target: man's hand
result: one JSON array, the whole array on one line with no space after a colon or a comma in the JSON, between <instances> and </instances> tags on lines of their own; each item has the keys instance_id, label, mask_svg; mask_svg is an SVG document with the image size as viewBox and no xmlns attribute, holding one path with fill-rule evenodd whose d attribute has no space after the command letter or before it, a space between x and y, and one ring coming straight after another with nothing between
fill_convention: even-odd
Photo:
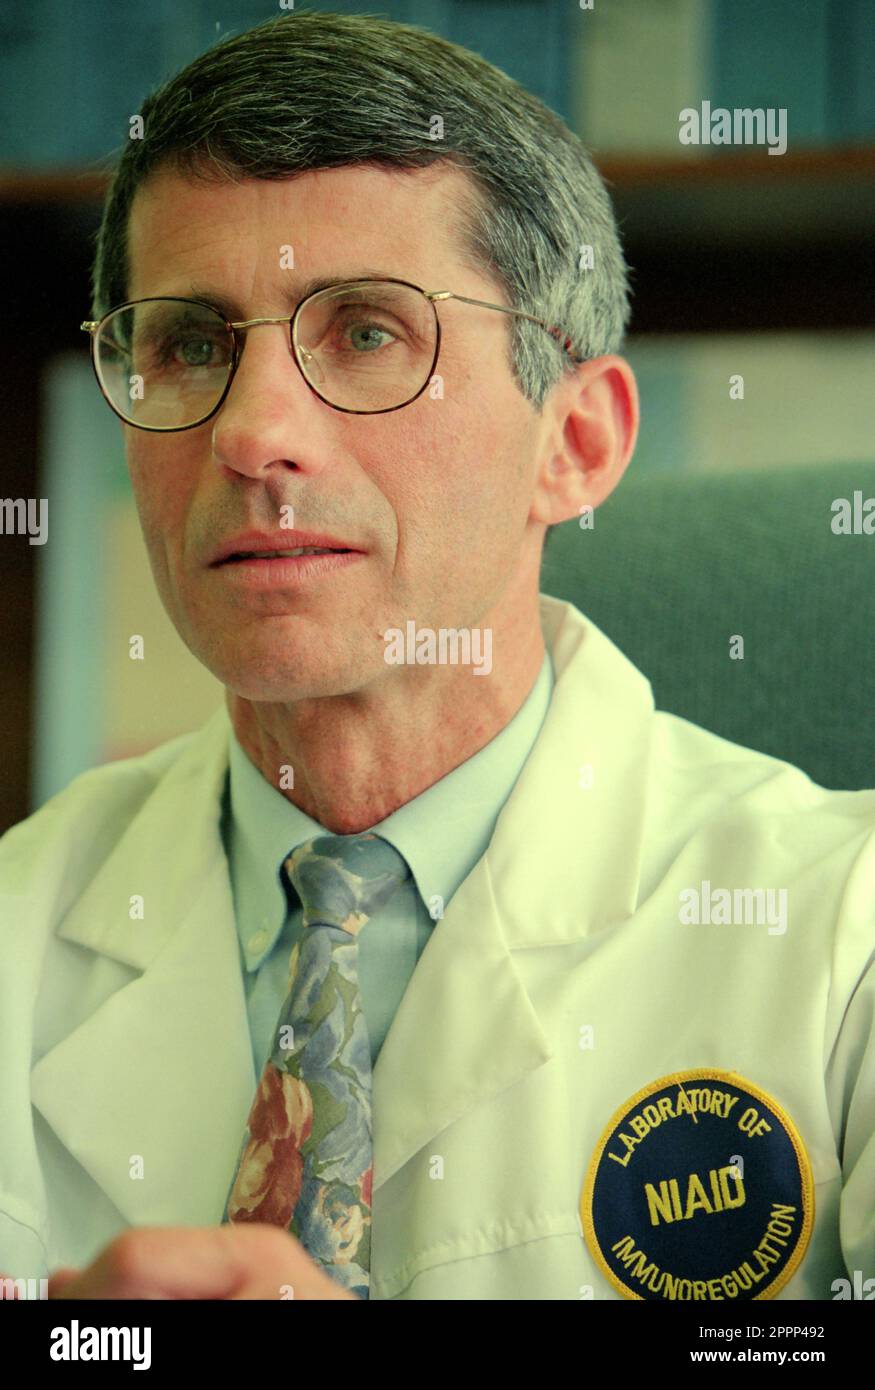
<instances>
[{"instance_id":1,"label":"man's hand","mask_svg":"<svg viewBox=\"0 0 875 1390\"><path fill-rule=\"evenodd\" d=\"M274 1226L254 1223L203 1228L163 1227L131 1228L113 1240L93 1263L83 1271L66 1268L56 1270L49 1278L48 1297L76 1299L226 1300L288 1299L303 1300L360 1299L336 1283L312 1260L294 1236Z\"/></svg>"}]
</instances>

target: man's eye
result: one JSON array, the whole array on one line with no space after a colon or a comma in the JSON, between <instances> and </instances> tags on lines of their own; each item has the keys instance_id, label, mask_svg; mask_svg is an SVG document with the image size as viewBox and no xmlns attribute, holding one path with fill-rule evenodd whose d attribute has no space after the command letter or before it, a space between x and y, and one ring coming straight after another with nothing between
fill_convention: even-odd
<instances>
[{"instance_id":1,"label":"man's eye","mask_svg":"<svg viewBox=\"0 0 875 1390\"><path fill-rule=\"evenodd\" d=\"M218 354L218 344L208 337L196 336L189 336L168 340L163 346L158 358L163 366L174 361L184 366L194 367L214 365L213 353Z\"/></svg>"},{"instance_id":2,"label":"man's eye","mask_svg":"<svg viewBox=\"0 0 875 1390\"><path fill-rule=\"evenodd\" d=\"M371 352L394 340L394 335L386 328L379 324L371 322L356 322L348 324L343 331L348 337L353 349L364 354Z\"/></svg>"}]
</instances>

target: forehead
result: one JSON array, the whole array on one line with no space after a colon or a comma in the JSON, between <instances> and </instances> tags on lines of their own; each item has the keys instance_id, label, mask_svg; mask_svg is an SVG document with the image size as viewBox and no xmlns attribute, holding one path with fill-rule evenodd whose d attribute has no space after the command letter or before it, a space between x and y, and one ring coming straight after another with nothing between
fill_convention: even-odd
<instances>
[{"instance_id":1,"label":"forehead","mask_svg":"<svg viewBox=\"0 0 875 1390\"><path fill-rule=\"evenodd\" d=\"M303 279L320 272L356 275L365 266L436 289L465 263L455 217L463 197L473 194L473 185L465 172L447 163L416 170L386 170L368 165L313 171L283 180L248 179L241 182L203 183L165 167L155 172L137 190L128 224L129 299L169 291L183 292L184 278L230 278L247 291L262 275L273 284L280 268Z\"/></svg>"}]
</instances>

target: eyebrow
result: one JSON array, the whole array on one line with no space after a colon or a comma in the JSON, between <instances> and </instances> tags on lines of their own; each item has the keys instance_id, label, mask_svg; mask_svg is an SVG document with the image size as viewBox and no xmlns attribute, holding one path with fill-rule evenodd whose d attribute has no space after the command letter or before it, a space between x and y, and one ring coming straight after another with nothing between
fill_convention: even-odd
<instances>
[{"instance_id":1,"label":"eyebrow","mask_svg":"<svg viewBox=\"0 0 875 1390\"><path fill-rule=\"evenodd\" d=\"M390 279L399 278L379 269L363 268L345 275L329 277L313 277L299 284L295 290L284 285L279 292L279 297L285 299L289 305L296 304L309 295L323 289L362 279ZM191 283L189 292L178 296L203 300L219 309L230 320L242 320L247 317L239 302L207 284ZM165 292L164 297L177 297L171 292Z\"/></svg>"}]
</instances>

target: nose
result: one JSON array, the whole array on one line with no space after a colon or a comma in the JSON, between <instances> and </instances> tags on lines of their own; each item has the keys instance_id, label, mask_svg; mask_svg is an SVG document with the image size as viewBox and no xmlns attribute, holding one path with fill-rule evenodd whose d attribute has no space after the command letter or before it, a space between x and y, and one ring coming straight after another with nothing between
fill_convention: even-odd
<instances>
[{"instance_id":1,"label":"nose","mask_svg":"<svg viewBox=\"0 0 875 1390\"><path fill-rule=\"evenodd\" d=\"M334 412L311 391L296 362L287 323L264 323L239 331L242 342L237 368L228 393L212 424L212 452L216 462L238 473L255 477L276 463L303 468L318 468L327 455L326 438L332 429Z\"/></svg>"}]
</instances>

